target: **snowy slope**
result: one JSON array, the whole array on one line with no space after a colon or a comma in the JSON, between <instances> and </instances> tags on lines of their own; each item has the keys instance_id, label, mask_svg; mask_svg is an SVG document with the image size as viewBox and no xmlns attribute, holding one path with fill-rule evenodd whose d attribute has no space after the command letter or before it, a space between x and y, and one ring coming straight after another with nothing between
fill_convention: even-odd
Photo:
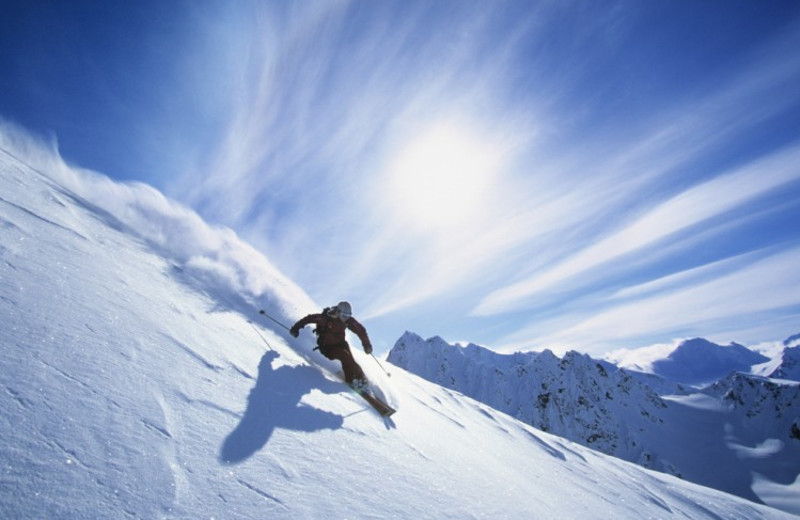
<instances>
[{"instance_id":1,"label":"snowy slope","mask_svg":"<svg viewBox=\"0 0 800 520\"><path fill-rule=\"evenodd\" d=\"M787 346L792 343L788 340L784 343L787 345L779 357L779 363L766 375L773 378L800 381L800 345L792 346Z\"/></svg>"},{"instance_id":2,"label":"snowy slope","mask_svg":"<svg viewBox=\"0 0 800 520\"><path fill-rule=\"evenodd\" d=\"M399 339L389 355L390 361L433 382L463 393L538 428L616 457L753 500L800 514L800 433L800 397L800 384L735 373L702 393L685 388L678 394L660 397L658 390L672 387L653 375L632 373L572 351L560 359L550 352L501 355L475 345L464 347L452 345L437 337L424 340L411 332Z\"/></svg>"},{"instance_id":3,"label":"snowy slope","mask_svg":"<svg viewBox=\"0 0 800 520\"><path fill-rule=\"evenodd\" d=\"M392 377L382 380L367 357L358 359L385 388L400 411L390 420L383 420L333 378L317 356L312 357L309 334L291 342L275 324L259 322L251 309L263 307L284 321L313 309L307 297L228 231L209 228L187 210L177 207L145 187L120 185L69 168L26 143L11 146L4 135L0 164L0 335L2 421L0 518L419 518L791 518L786 513L622 462L534 429L469 398L391 367Z\"/></svg>"}]
</instances>

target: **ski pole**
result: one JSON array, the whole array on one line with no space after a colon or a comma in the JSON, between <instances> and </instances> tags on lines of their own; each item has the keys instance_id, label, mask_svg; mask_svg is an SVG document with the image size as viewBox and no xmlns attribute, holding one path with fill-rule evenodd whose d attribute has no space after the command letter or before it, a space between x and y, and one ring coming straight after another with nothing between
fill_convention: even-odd
<instances>
[{"instance_id":1,"label":"ski pole","mask_svg":"<svg viewBox=\"0 0 800 520\"><path fill-rule=\"evenodd\" d=\"M272 351L274 350L263 335L262 335L252 322L249 319L248 322L256 333L257 333L262 340L266 345L268 349L268 350Z\"/></svg>"},{"instance_id":2,"label":"ski pole","mask_svg":"<svg viewBox=\"0 0 800 520\"><path fill-rule=\"evenodd\" d=\"M259 314L263 315L278 325L290 331L290 327L289 327L270 316L262 309L259 312Z\"/></svg>"},{"instance_id":3,"label":"ski pole","mask_svg":"<svg viewBox=\"0 0 800 520\"><path fill-rule=\"evenodd\" d=\"M376 358L374 354L371 354L372 357L384 373L389 377L391 377L391 373L388 372L378 360L377 357Z\"/></svg>"}]
</instances>

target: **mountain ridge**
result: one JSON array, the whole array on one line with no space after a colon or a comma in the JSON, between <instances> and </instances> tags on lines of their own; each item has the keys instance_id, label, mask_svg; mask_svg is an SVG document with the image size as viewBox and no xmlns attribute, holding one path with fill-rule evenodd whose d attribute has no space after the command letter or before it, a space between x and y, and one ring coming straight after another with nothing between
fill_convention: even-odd
<instances>
[{"instance_id":1,"label":"mountain ridge","mask_svg":"<svg viewBox=\"0 0 800 520\"><path fill-rule=\"evenodd\" d=\"M436 383L468 395L535 427L624 460L732 493L756 501L769 500L771 483L777 488L791 487L800 473L800 440L794 432L800 430L800 383L779 381L733 371L703 390L664 380L655 374L637 373L571 350L560 359L548 350L538 353L498 354L474 345L468 348L449 344L439 336L427 340L407 331L398 341L388 356L391 362ZM696 352L707 353L710 341L687 343L692 355L676 358L682 362L693 359ZM737 347L733 357L739 363L744 359L760 362L762 355L744 355ZM713 447L707 453L689 448L703 445ZM763 478L757 482L750 477L754 471ZM725 356L712 356L713 360L729 361ZM793 511L800 512L796 504L787 506ZM707 365L702 374L709 374Z\"/></svg>"}]
</instances>

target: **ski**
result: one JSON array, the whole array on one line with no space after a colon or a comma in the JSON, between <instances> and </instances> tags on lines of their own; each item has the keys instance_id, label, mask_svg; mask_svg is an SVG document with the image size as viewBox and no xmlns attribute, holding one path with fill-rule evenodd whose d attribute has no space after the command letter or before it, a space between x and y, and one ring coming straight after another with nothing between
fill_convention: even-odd
<instances>
[{"instance_id":1,"label":"ski","mask_svg":"<svg viewBox=\"0 0 800 520\"><path fill-rule=\"evenodd\" d=\"M397 411L374 395L365 390L351 387L350 388L365 400L383 417L389 417Z\"/></svg>"},{"instance_id":2,"label":"ski","mask_svg":"<svg viewBox=\"0 0 800 520\"><path fill-rule=\"evenodd\" d=\"M347 385L350 390L359 395L366 401L383 417L388 417L397 412L396 410L379 398L369 391L362 388L354 387L345 381L343 372L339 371L335 375Z\"/></svg>"}]
</instances>

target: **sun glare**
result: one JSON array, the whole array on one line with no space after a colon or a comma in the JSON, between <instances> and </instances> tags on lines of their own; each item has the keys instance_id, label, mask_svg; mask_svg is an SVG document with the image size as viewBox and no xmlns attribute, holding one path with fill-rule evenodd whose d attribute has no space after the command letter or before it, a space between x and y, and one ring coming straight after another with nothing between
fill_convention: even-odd
<instances>
[{"instance_id":1,"label":"sun glare","mask_svg":"<svg viewBox=\"0 0 800 520\"><path fill-rule=\"evenodd\" d=\"M426 131L401 151L390 172L390 195L394 203L394 209L400 217L424 229L437 230L467 224L480 214L482 205L486 204L493 179L498 169L498 155L491 145L475 137L468 132L450 124L439 124Z\"/></svg>"}]
</instances>

